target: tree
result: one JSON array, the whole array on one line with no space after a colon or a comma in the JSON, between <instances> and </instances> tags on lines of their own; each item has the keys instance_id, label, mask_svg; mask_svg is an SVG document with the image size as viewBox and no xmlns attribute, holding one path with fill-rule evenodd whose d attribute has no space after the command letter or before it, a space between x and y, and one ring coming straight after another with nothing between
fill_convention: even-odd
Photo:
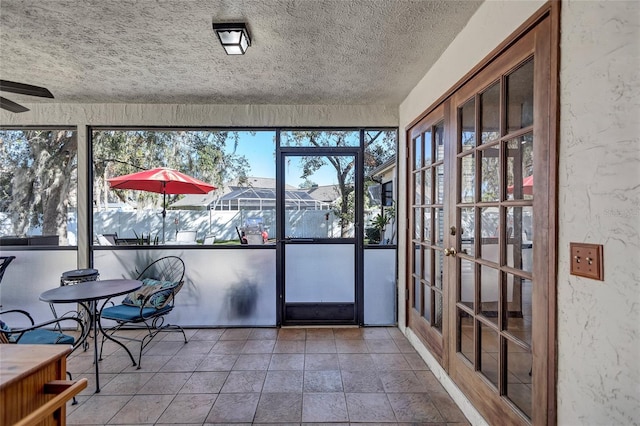
<instances>
[{"instance_id":1,"label":"tree","mask_svg":"<svg viewBox=\"0 0 640 426\"><path fill-rule=\"evenodd\" d=\"M1 209L7 212L11 218L14 233L19 236L25 236L31 228L41 226L43 235L59 235L61 244L67 245L67 218L69 209L75 206L77 164L76 160L77 146L76 132L69 130L5 130L0 132L2 167L3 176L0 182L4 202Z\"/></svg>"},{"instance_id":2,"label":"tree","mask_svg":"<svg viewBox=\"0 0 640 426\"><path fill-rule=\"evenodd\" d=\"M301 172L301 178L307 180L316 172L325 165L330 165L335 171L340 200L336 203L336 208L334 212L340 221L341 233L342 238L348 236L349 226L353 221L355 204L351 195L355 189L355 169L354 156L310 156L302 157ZM370 175L371 171L395 155L396 131L369 130L365 132L364 143L365 151L363 172L369 185L373 182ZM297 146L328 147L346 147L356 145L358 136L351 131L299 131L282 133L283 144Z\"/></svg>"},{"instance_id":3,"label":"tree","mask_svg":"<svg viewBox=\"0 0 640 426\"><path fill-rule=\"evenodd\" d=\"M113 191L109 189L107 179L113 177L161 166L177 169L204 181L219 187L225 182L236 176L241 181L246 178L250 166L246 157L234 154L240 137L237 132L196 131L146 130L124 131L107 130L94 132L94 198L97 208L106 207L109 197L117 197L123 202L133 202L138 206L155 206L162 200L157 194L141 191ZM172 201L179 196L169 196L168 202ZM233 147L229 155L227 148L228 144ZM136 197L132 201L125 197Z\"/></svg>"}]
</instances>

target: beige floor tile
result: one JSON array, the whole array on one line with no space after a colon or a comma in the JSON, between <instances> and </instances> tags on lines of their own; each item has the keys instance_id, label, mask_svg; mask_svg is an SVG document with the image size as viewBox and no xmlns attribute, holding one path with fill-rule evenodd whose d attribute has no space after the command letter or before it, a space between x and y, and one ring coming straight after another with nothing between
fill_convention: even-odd
<instances>
[{"instance_id":1,"label":"beige floor tile","mask_svg":"<svg viewBox=\"0 0 640 426\"><path fill-rule=\"evenodd\" d=\"M173 423L200 424L204 423L217 397L217 394L194 394L192 395L177 395L158 419L158 423Z\"/></svg>"},{"instance_id":2,"label":"beige floor tile","mask_svg":"<svg viewBox=\"0 0 640 426\"><path fill-rule=\"evenodd\" d=\"M441 422L444 420L429 397L427 393L388 393L387 397L399 422Z\"/></svg>"},{"instance_id":3,"label":"beige floor tile","mask_svg":"<svg viewBox=\"0 0 640 426\"><path fill-rule=\"evenodd\" d=\"M255 418L255 422L273 423L282 424L288 422L297 422L301 421L302 413L302 393L262 393L257 408Z\"/></svg>"},{"instance_id":4,"label":"beige floor tile","mask_svg":"<svg viewBox=\"0 0 640 426\"><path fill-rule=\"evenodd\" d=\"M219 340L247 340L253 329L247 328L231 328L225 330L224 333L220 336Z\"/></svg>"},{"instance_id":5,"label":"beige floor tile","mask_svg":"<svg viewBox=\"0 0 640 426\"><path fill-rule=\"evenodd\" d=\"M132 397L129 395L116 395L112 396L108 395L99 394L90 397L79 407L67 416L67 424L72 425L86 425L105 424L123 408Z\"/></svg>"},{"instance_id":6,"label":"beige floor tile","mask_svg":"<svg viewBox=\"0 0 640 426\"><path fill-rule=\"evenodd\" d=\"M385 394L361 393L346 393L347 408L349 415L350 422L395 422L396 420L393 410Z\"/></svg>"},{"instance_id":7,"label":"beige floor tile","mask_svg":"<svg viewBox=\"0 0 640 426\"><path fill-rule=\"evenodd\" d=\"M348 417L345 396L342 392L336 393L303 393L302 422L348 422Z\"/></svg>"},{"instance_id":8,"label":"beige floor tile","mask_svg":"<svg viewBox=\"0 0 640 426\"><path fill-rule=\"evenodd\" d=\"M206 423L234 423L247 422L250 424L254 419L257 406L260 397L260 393L244 393L228 394L224 393L219 395L214 404L206 419Z\"/></svg>"},{"instance_id":9,"label":"beige floor tile","mask_svg":"<svg viewBox=\"0 0 640 426\"><path fill-rule=\"evenodd\" d=\"M236 371L245 370L267 370L269 366L271 359L271 354L241 354L237 359L232 369L232 370Z\"/></svg>"},{"instance_id":10,"label":"beige floor tile","mask_svg":"<svg viewBox=\"0 0 640 426\"><path fill-rule=\"evenodd\" d=\"M221 390L221 393L248 393L261 392L266 375L266 371L231 371L228 376Z\"/></svg>"},{"instance_id":11,"label":"beige floor tile","mask_svg":"<svg viewBox=\"0 0 640 426\"><path fill-rule=\"evenodd\" d=\"M184 394L184 393L193 394L216 394L220 392L228 376L228 372L194 372L181 389L180 389L179 393Z\"/></svg>"},{"instance_id":12,"label":"beige floor tile","mask_svg":"<svg viewBox=\"0 0 640 426\"><path fill-rule=\"evenodd\" d=\"M173 395L177 394L193 373L191 372L159 372L146 382L142 388L138 392L138 394L155 395L160 394Z\"/></svg>"},{"instance_id":13,"label":"beige floor tile","mask_svg":"<svg viewBox=\"0 0 640 426\"><path fill-rule=\"evenodd\" d=\"M343 370L341 373L344 391L346 393L379 393L384 392L384 388L377 371L347 371Z\"/></svg>"},{"instance_id":14,"label":"beige floor tile","mask_svg":"<svg viewBox=\"0 0 640 426\"><path fill-rule=\"evenodd\" d=\"M217 354L208 354L201 362L195 371L230 371L235 363L239 356L230 354L229 355Z\"/></svg>"},{"instance_id":15,"label":"beige floor tile","mask_svg":"<svg viewBox=\"0 0 640 426\"><path fill-rule=\"evenodd\" d=\"M175 395L134 395L127 403L107 424L144 424L155 423L172 401Z\"/></svg>"},{"instance_id":16,"label":"beige floor tile","mask_svg":"<svg viewBox=\"0 0 640 426\"><path fill-rule=\"evenodd\" d=\"M334 371L305 371L304 375L303 392L342 392L343 390L341 374L339 370Z\"/></svg>"},{"instance_id":17,"label":"beige floor tile","mask_svg":"<svg viewBox=\"0 0 640 426\"><path fill-rule=\"evenodd\" d=\"M265 380L262 391L264 393L294 393L292 392L302 393L303 385L303 371L268 371Z\"/></svg>"},{"instance_id":18,"label":"beige floor tile","mask_svg":"<svg viewBox=\"0 0 640 426\"><path fill-rule=\"evenodd\" d=\"M294 370L298 371L304 369L304 354L272 354L269 366L269 370Z\"/></svg>"},{"instance_id":19,"label":"beige floor tile","mask_svg":"<svg viewBox=\"0 0 640 426\"><path fill-rule=\"evenodd\" d=\"M308 371L336 370L339 370L339 363L337 354L305 354L304 369Z\"/></svg>"},{"instance_id":20,"label":"beige floor tile","mask_svg":"<svg viewBox=\"0 0 640 426\"><path fill-rule=\"evenodd\" d=\"M103 386L101 383L101 390L100 395L136 395L144 385L153 377L155 373L133 372L131 373L125 373L119 374Z\"/></svg>"}]
</instances>

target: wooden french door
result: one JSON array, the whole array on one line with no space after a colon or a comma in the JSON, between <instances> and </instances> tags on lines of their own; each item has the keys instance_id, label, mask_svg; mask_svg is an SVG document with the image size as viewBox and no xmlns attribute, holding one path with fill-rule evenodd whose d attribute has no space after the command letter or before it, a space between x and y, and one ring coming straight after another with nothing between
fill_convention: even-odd
<instances>
[{"instance_id":1,"label":"wooden french door","mask_svg":"<svg viewBox=\"0 0 640 426\"><path fill-rule=\"evenodd\" d=\"M553 76L551 12L541 15L508 46L408 131L409 155L408 168L412 190L408 204L410 217L407 321L410 328L419 336L455 382L490 424L549 424L554 422L555 394L554 330L555 216L555 100L557 95Z\"/></svg>"},{"instance_id":2,"label":"wooden french door","mask_svg":"<svg viewBox=\"0 0 640 426\"><path fill-rule=\"evenodd\" d=\"M410 216L413 232L411 236L411 267L408 313L409 326L422 338L440 363L444 364L443 337L443 326L447 319L444 313L445 288L443 284L446 277L444 269L445 245L445 207L449 197L448 177L445 168L445 147L449 144L445 139L445 107L439 107L411 129L410 135L411 153L411 177L412 195Z\"/></svg>"}]
</instances>

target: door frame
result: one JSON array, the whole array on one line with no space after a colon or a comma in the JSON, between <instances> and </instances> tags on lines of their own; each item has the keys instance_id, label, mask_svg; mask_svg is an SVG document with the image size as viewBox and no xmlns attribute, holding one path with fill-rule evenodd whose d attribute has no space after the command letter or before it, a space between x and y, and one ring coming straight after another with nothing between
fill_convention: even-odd
<instances>
[{"instance_id":1,"label":"door frame","mask_svg":"<svg viewBox=\"0 0 640 426\"><path fill-rule=\"evenodd\" d=\"M364 176L363 172L364 162L364 150L362 143L364 136L364 130L360 130L360 142L359 146L339 147L284 147L280 145L280 131L276 135L276 221L277 225L276 246L276 320L277 326L298 325L364 325L364 228L363 224L364 216ZM355 189L354 236L353 241L345 244L354 244L354 304L352 320L339 319L335 320L310 319L294 320L287 319L286 312L286 289L285 276L286 244L298 244L298 242L287 242L285 232L285 174L284 159L288 156L306 156L304 155L325 156L353 156L356 162L355 173ZM341 237L334 239L317 239L307 242L300 242L300 244L340 244ZM341 303L327 304L325 313L329 315L341 311ZM303 305L299 309L306 309Z\"/></svg>"}]
</instances>

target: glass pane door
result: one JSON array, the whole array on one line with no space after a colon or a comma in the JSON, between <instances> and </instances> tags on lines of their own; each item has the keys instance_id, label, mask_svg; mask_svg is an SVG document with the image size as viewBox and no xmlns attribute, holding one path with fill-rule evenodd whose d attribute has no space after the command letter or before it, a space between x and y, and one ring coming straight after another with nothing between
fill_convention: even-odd
<instances>
[{"instance_id":1,"label":"glass pane door","mask_svg":"<svg viewBox=\"0 0 640 426\"><path fill-rule=\"evenodd\" d=\"M283 219L283 235L280 239L281 253L282 279L284 283L284 303L283 324L353 324L357 322L356 295L359 259L356 243L359 223L357 219L362 197L355 194L359 191L356 179L358 153L336 153L317 155L312 148L289 154L281 154L280 159L284 177L279 193Z\"/></svg>"},{"instance_id":2,"label":"glass pane door","mask_svg":"<svg viewBox=\"0 0 640 426\"><path fill-rule=\"evenodd\" d=\"M533 195L534 140L532 115L533 101L533 60L529 59L457 107L458 134L455 177L459 183L456 195L455 221L459 231L456 240L457 255L455 280L456 296L455 358L454 369L464 368L469 374L481 377L476 383L485 384L495 395L506 398L528 419L532 414L532 333Z\"/></svg>"},{"instance_id":3,"label":"glass pane door","mask_svg":"<svg viewBox=\"0 0 640 426\"><path fill-rule=\"evenodd\" d=\"M411 264L412 262L408 312L409 325L422 339L442 363L443 335L443 283L445 279L444 257L445 253L445 225L448 221L445 216L445 207L448 196L445 190L446 175L445 164L445 129L442 109L438 109L424 119L411 133L411 191L413 195L410 199L411 222L413 226Z\"/></svg>"}]
</instances>

